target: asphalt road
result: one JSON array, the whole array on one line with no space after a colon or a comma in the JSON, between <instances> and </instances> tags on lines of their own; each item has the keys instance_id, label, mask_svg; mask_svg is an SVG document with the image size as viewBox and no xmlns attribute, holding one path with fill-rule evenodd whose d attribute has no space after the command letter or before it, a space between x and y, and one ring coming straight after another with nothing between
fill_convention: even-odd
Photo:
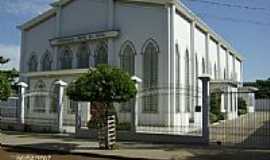
<instances>
[{"instance_id":1,"label":"asphalt road","mask_svg":"<svg viewBox=\"0 0 270 160\"><path fill-rule=\"evenodd\" d=\"M0 148L0 160L114 160L112 159L101 158L93 157L82 156L72 155L67 155L59 154L44 152L38 152L26 150L20 150L8 148Z\"/></svg>"}]
</instances>

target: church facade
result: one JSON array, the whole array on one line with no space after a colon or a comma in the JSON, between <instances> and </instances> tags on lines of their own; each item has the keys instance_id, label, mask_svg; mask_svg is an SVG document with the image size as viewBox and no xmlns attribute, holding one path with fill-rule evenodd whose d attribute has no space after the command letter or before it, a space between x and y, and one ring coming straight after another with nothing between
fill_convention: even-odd
<instances>
[{"instance_id":1,"label":"church facade","mask_svg":"<svg viewBox=\"0 0 270 160\"><path fill-rule=\"evenodd\" d=\"M50 5L51 9L18 27L22 32L20 71L22 73L20 78L29 85L28 91L54 91L54 81L61 80L69 83L77 78L81 74L87 72L89 67L94 67L99 64L108 64L119 67L131 74L143 79L139 89L140 98L137 99L138 109L138 124L160 126L188 126L192 125L200 127L202 123L200 109L196 111L197 106L202 106L202 85L198 77L203 74L211 75L211 85L215 88L222 88L227 91L237 92L240 83L243 79L243 68L242 59L227 41L217 34L178 0L60 0ZM27 110L34 118L49 117L56 112L54 99L41 94L28 102ZM237 117L237 94L229 96L222 96L221 104L221 111L226 113L228 120ZM129 122L131 117L130 112L134 103L130 102L125 104L116 105L120 122ZM73 123L75 108L78 104L67 99L66 104L66 123ZM90 103L78 103L86 108L82 113L86 121L90 119Z\"/></svg>"}]
</instances>

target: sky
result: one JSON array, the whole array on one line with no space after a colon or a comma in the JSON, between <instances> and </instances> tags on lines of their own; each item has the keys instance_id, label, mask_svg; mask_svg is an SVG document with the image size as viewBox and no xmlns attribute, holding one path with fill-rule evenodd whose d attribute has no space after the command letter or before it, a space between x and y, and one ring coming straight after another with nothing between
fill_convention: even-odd
<instances>
[{"instance_id":1,"label":"sky","mask_svg":"<svg viewBox=\"0 0 270 160\"><path fill-rule=\"evenodd\" d=\"M202 18L207 24L226 39L241 54L244 59L244 81L253 81L257 79L265 79L270 77L270 0L181 0L196 14ZM42 13L50 7L49 4L55 0L0 0L0 56L8 57L11 61L7 64L3 66L0 66L0 68L11 68L13 67L18 68L19 64L20 42L20 31L15 27L37 15ZM239 5L241 7L233 7L227 4ZM217 2L220 4L210 3L207 2Z\"/></svg>"}]
</instances>

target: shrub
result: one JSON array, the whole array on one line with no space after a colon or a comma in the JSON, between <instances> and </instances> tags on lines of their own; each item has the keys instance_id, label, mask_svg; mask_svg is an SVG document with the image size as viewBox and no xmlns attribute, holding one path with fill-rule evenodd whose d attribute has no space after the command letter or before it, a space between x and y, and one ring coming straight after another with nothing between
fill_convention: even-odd
<instances>
[{"instance_id":1,"label":"shrub","mask_svg":"<svg viewBox=\"0 0 270 160\"><path fill-rule=\"evenodd\" d=\"M242 98L239 97L238 100L238 115L242 115L247 113L247 106L246 101Z\"/></svg>"},{"instance_id":2,"label":"shrub","mask_svg":"<svg viewBox=\"0 0 270 160\"><path fill-rule=\"evenodd\" d=\"M212 123L216 122L220 120L224 120L225 118L224 114L222 113L221 112L221 91L213 91L215 92L211 93L210 104L210 122Z\"/></svg>"},{"instance_id":3,"label":"shrub","mask_svg":"<svg viewBox=\"0 0 270 160\"><path fill-rule=\"evenodd\" d=\"M218 117L214 114L210 112L209 117L210 123L214 123L218 121Z\"/></svg>"}]
</instances>

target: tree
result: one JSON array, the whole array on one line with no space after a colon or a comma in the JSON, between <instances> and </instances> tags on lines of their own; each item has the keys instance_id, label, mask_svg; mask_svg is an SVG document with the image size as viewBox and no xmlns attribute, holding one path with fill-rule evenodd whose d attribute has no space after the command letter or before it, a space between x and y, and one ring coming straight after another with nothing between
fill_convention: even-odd
<instances>
[{"instance_id":1,"label":"tree","mask_svg":"<svg viewBox=\"0 0 270 160\"><path fill-rule=\"evenodd\" d=\"M257 90L255 94L256 99L266 99L270 98L270 78L266 79L268 80L256 80L256 82L247 82L243 85L246 86L250 86L258 88L258 92Z\"/></svg>"},{"instance_id":2,"label":"tree","mask_svg":"<svg viewBox=\"0 0 270 160\"><path fill-rule=\"evenodd\" d=\"M0 101L6 101L11 94L11 85L10 85L8 80L6 76L2 74L0 74Z\"/></svg>"},{"instance_id":3,"label":"tree","mask_svg":"<svg viewBox=\"0 0 270 160\"><path fill-rule=\"evenodd\" d=\"M247 106L246 102L243 98L239 97L238 100L238 115L242 115L247 113Z\"/></svg>"},{"instance_id":4,"label":"tree","mask_svg":"<svg viewBox=\"0 0 270 160\"><path fill-rule=\"evenodd\" d=\"M0 101L6 101L10 96L12 92L12 90L16 90L17 89L15 83L15 78L18 77L18 72L14 69L10 70L0 70ZM0 56L0 64L2 64L2 65L9 62L9 59L5 59L4 57Z\"/></svg>"},{"instance_id":5,"label":"tree","mask_svg":"<svg viewBox=\"0 0 270 160\"><path fill-rule=\"evenodd\" d=\"M117 68L106 65L98 65L96 69L90 68L88 73L82 75L75 81L69 84L67 88L67 94L70 99L76 101L84 101L89 102L96 107L98 107L101 112L104 111L103 113L99 113L99 118L97 121L98 125L103 126L106 118L110 115L115 114L113 103L115 102L119 103L126 102L135 97L137 91L135 86L135 82L131 80L131 77L125 72ZM94 117L97 115L93 115Z\"/></svg>"},{"instance_id":6,"label":"tree","mask_svg":"<svg viewBox=\"0 0 270 160\"><path fill-rule=\"evenodd\" d=\"M211 93L210 104L210 122L212 123L216 122L220 120L224 120L225 119L224 115L221 111L221 97L222 91L218 90L216 90Z\"/></svg>"}]
</instances>

